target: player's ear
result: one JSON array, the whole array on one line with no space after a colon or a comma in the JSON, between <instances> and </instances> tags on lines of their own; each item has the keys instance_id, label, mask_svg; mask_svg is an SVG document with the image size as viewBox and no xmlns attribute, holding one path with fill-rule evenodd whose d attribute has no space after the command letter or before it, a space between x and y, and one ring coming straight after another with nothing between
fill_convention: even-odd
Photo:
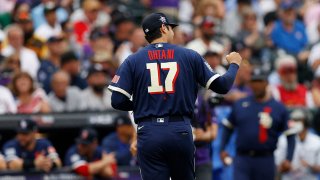
<instances>
[{"instance_id":1,"label":"player's ear","mask_svg":"<svg viewBox=\"0 0 320 180\"><path fill-rule=\"evenodd\" d=\"M166 34L168 29L167 28L163 23L160 28L160 32L163 34Z\"/></svg>"}]
</instances>

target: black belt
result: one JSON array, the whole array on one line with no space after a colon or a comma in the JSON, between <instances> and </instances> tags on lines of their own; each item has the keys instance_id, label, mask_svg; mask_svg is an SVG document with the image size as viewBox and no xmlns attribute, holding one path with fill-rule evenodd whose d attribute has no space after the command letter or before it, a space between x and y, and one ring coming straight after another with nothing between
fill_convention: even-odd
<instances>
[{"instance_id":1,"label":"black belt","mask_svg":"<svg viewBox=\"0 0 320 180\"><path fill-rule=\"evenodd\" d=\"M265 156L269 156L273 155L273 151L263 151L247 150L243 151L241 150L237 150L237 154L240 155L246 156L257 157Z\"/></svg>"},{"instance_id":2,"label":"black belt","mask_svg":"<svg viewBox=\"0 0 320 180\"><path fill-rule=\"evenodd\" d=\"M161 119L168 118L169 120L169 122L176 122L185 121L184 117L185 118L189 118L191 120L189 116L173 115L173 116L157 117L149 117L141 118L137 119L138 124L139 123L144 122L153 122L154 120L159 121L157 120L161 121Z\"/></svg>"}]
</instances>

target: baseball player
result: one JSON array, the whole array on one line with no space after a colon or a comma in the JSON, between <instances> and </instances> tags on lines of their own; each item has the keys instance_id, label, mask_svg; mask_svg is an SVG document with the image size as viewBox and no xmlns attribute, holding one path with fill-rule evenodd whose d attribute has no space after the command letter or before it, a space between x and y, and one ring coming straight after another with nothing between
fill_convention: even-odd
<instances>
[{"instance_id":1,"label":"baseball player","mask_svg":"<svg viewBox=\"0 0 320 180\"><path fill-rule=\"evenodd\" d=\"M235 129L237 133L236 144L236 149L237 153L234 162L234 179L239 180L271 180L275 178L275 163L273 154L276 147L279 135L287 130L289 115L284 105L275 100L267 93L268 77L266 73L259 69L255 69L252 74L250 84L250 86L253 92L253 95L239 100L233 105L232 111L228 119L223 121L225 127L223 133L221 145L221 159L226 164L231 164L231 160L228 154L225 150L225 147L228 142L230 137ZM290 169L294 146L294 135L287 133L288 142L287 155L281 166L285 169Z\"/></svg>"},{"instance_id":2,"label":"baseball player","mask_svg":"<svg viewBox=\"0 0 320 180\"><path fill-rule=\"evenodd\" d=\"M167 180L171 177L172 180L194 180L194 146L190 121L193 117L194 107L198 89L198 84L221 94L227 93L234 81L238 69L242 59L238 53L234 52L225 57L230 64L228 71L222 76L211 71L211 70L200 55L194 51L170 44L174 35L173 28L178 25L170 22L164 14L160 13L153 13L144 18L142 25L146 40L151 43L134 54L129 56L120 67L117 72L108 88L112 91L112 106L116 109L127 111L133 110L135 121L138 125L137 130L138 140L137 144L138 154L138 160L140 165L142 178L146 180Z\"/></svg>"}]
</instances>

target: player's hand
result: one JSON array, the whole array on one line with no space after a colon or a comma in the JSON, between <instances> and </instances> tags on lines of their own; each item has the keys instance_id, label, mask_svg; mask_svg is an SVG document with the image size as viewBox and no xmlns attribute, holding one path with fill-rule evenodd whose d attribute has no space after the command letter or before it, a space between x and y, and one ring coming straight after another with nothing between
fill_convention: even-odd
<instances>
[{"instance_id":1,"label":"player's hand","mask_svg":"<svg viewBox=\"0 0 320 180\"><path fill-rule=\"evenodd\" d=\"M134 138L130 146L130 151L133 156L136 156L137 154L137 140L138 139Z\"/></svg>"},{"instance_id":2,"label":"player's hand","mask_svg":"<svg viewBox=\"0 0 320 180\"><path fill-rule=\"evenodd\" d=\"M105 163L105 164L109 164L116 163L115 154L114 153L110 153L106 154L108 153L103 153L102 156L102 161L106 162Z\"/></svg>"},{"instance_id":3,"label":"player's hand","mask_svg":"<svg viewBox=\"0 0 320 180\"><path fill-rule=\"evenodd\" d=\"M34 161L35 167L36 169L46 171L44 172L49 172L51 169L53 164L52 163L51 159L50 159L45 156L43 155L45 154L42 154L38 155Z\"/></svg>"},{"instance_id":4,"label":"player's hand","mask_svg":"<svg viewBox=\"0 0 320 180\"><path fill-rule=\"evenodd\" d=\"M287 160L286 160L284 161L280 164L280 166L279 171L284 173L290 171L291 169L291 162Z\"/></svg>"},{"instance_id":5,"label":"player's hand","mask_svg":"<svg viewBox=\"0 0 320 180\"><path fill-rule=\"evenodd\" d=\"M226 151L222 151L220 154L220 157L222 161L225 166L228 166L232 164L232 159Z\"/></svg>"},{"instance_id":6,"label":"player's hand","mask_svg":"<svg viewBox=\"0 0 320 180\"><path fill-rule=\"evenodd\" d=\"M241 62L242 62L242 58L239 53L235 52L232 52L226 56L226 60L227 60L229 64L234 63L240 66Z\"/></svg>"}]
</instances>

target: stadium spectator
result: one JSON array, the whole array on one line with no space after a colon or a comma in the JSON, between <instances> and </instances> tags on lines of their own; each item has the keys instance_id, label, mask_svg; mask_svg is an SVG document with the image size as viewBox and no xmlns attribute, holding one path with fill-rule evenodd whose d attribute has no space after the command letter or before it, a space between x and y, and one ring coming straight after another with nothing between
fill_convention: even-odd
<instances>
[{"instance_id":1,"label":"stadium spectator","mask_svg":"<svg viewBox=\"0 0 320 180\"><path fill-rule=\"evenodd\" d=\"M214 52L209 51L204 54L204 58L213 70L219 74L223 74L226 73L226 69L222 66L222 58L220 54L215 52Z\"/></svg>"},{"instance_id":2,"label":"stadium spectator","mask_svg":"<svg viewBox=\"0 0 320 180\"><path fill-rule=\"evenodd\" d=\"M283 167L282 163L287 155L286 148L287 150L288 146L284 136L281 136L279 139L277 149L275 152L275 157L278 168L277 168L282 174L281 180L303 179L308 180L318 180L318 175L320 171L320 138L309 130L310 126L310 119L306 111L300 109L296 109L291 114L291 119L296 124L291 128L295 128L299 131L295 139L296 143L294 151L293 159L290 168Z\"/></svg>"},{"instance_id":3,"label":"stadium spectator","mask_svg":"<svg viewBox=\"0 0 320 180\"><path fill-rule=\"evenodd\" d=\"M79 60L75 53L72 51L68 51L61 55L61 59L60 64L61 69L69 74L71 80L70 83L71 86L75 86L81 88L79 89L84 89L87 87L87 83L80 73L80 68L81 68Z\"/></svg>"},{"instance_id":4,"label":"stadium spectator","mask_svg":"<svg viewBox=\"0 0 320 180\"><path fill-rule=\"evenodd\" d=\"M107 72L108 76L108 78L112 77L115 73L117 69L118 65L117 61L113 59L112 54L108 53L110 52L102 51L97 51L91 59L90 63L93 65L98 64L102 66L103 70Z\"/></svg>"},{"instance_id":5,"label":"stadium spectator","mask_svg":"<svg viewBox=\"0 0 320 180\"><path fill-rule=\"evenodd\" d=\"M62 34L62 30L61 26L57 20L56 11L58 7L55 6L55 3L51 2L49 3L47 3L44 8L44 14L46 21L47 22L43 24L38 27L35 32L34 31L36 37L40 38L45 41L47 41L47 39L53 36L58 36Z\"/></svg>"},{"instance_id":6,"label":"stadium spectator","mask_svg":"<svg viewBox=\"0 0 320 180\"><path fill-rule=\"evenodd\" d=\"M17 17L16 22L22 29L24 33L24 43L25 47L30 49L34 51L40 59L44 57L46 54L45 42L44 42L40 39L34 35L34 31L33 22L31 18L31 16L29 12L22 12L24 13L20 13Z\"/></svg>"},{"instance_id":7,"label":"stadium spectator","mask_svg":"<svg viewBox=\"0 0 320 180\"><path fill-rule=\"evenodd\" d=\"M32 19L34 24L35 29L36 29L41 25L46 23L46 20L44 14L44 10L47 3L55 3L56 7L58 2L59 1L51 0L41 0L41 3L35 7L31 10ZM63 22L67 20L69 15L67 11L62 7L59 7L56 11L57 18L59 23Z\"/></svg>"},{"instance_id":8,"label":"stadium spectator","mask_svg":"<svg viewBox=\"0 0 320 180\"><path fill-rule=\"evenodd\" d=\"M214 19L212 17L206 16L208 17L203 17L202 21L200 25L200 29L201 33L200 37L193 40L186 45L186 47L193 50L197 52L202 56L208 51L216 52L222 54L224 53L224 47L213 39L215 34L214 28L216 24L215 23Z\"/></svg>"},{"instance_id":9,"label":"stadium spectator","mask_svg":"<svg viewBox=\"0 0 320 180\"><path fill-rule=\"evenodd\" d=\"M130 37L129 41L125 42L123 42L117 50L115 54L115 55L119 62L119 64L122 64L127 57L132 54L136 52L142 47L144 47L147 43L143 36L145 36L143 31L141 28L135 27L130 36Z\"/></svg>"},{"instance_id":10,"label":"stadium spectator","mask_svg":"<svg viewBox=\"0 0 320 180\"><path fill-rule=\"evenodd\" d=\"M3 63L0 67L0 74L1 72L0 80L0 84L6 86L8 86L12 80L13 76L18 73L21 72L21 68L19 56L18 54L13 54L11 55L5 59Z\"/></svg>"},{"instance_id":11,"label":"stadium spectator","mask_svg":"<svg viewBox=\"0 0 320 180\"><path fill-rule=\"evenodd\" d=\"M17 100L16 104L17 106L17 112L20 113L47 113L51 111L51 109L47 101L47 98L45 92L40 88L36 88L35 85L33 78L27 73L26 72L22 72L17 74L13 77L11 85L11 89L13 93Z\"/></svg>"},{"instance_id":12,"label":"stadium spectator","mask_svg":"<svg viewBox=\"0 0 320 180\"><path fill-rule=\"evenodd\" d=\"M305 27L301 21L297 20L296 3L295 1L281 1L279 14L280 20L275 23L273 30L271 33L271 38L275 47L285 50L287 53L295 56L302 52L306 46L308 42L308 39L305 31Z\"/></svg>"},{"instance_id":13,"label":"stadium spectator","mask_svg":"<svg viewBox=\"0 0 320 180\"><path fill-rule=\"evenodd\" d=\"M132 123L128 116L120 116L115 119L116 131L106 136L102 141L102 148L108 153L114 153L117 163L118 166L126 166L135 165L132 156L130 152L130 145L132 141L134 131L135 131L132 125Z\"/></svg>"},{"instance_id":14,"label":"stadium spectator","mask_svg":"<svg viewBox=\"0 0 320 180\"><path fill-rule=\"evenodd\" d=\"M96 52L102 52L110 54L112 57L114 49L114 45L107 31L101 28L95 28L90 34L90 47L92 52L91 52L90 56L94 56Z\"/></svg>"},{"instance_id":15,"label":"stadium spectator","mask_svg":"<svg viewBox=\"0 0 320 180\"><path fill-rule=\"evenodd\" d=\"M61 167L61 161L55 149L49 140L42 138L37 138L37 126L34 121L29 119L25 119L20 121L16 131L17 133L16 138L5 143L3 150L6 160L8 164L8 168L11 170L23 170L28 171L34 169L43 171L48 172L53 170L53 169Z\"/></svg>"},{"instance_id":16,"label":"stadium spectator","mask_svg":"<svg viewBox=\"0 0 320 180\"><path fill-rule=\"evenodd\" d=\"M314 76L314 80L313 80L311 92L313 97L314 102L316 107L320 108L320 65L315 72Z\"/></svg>"},{"instance_id":17,"label":"stadium spectator","mask_svg":"<svg viewBox=\"0 0 320 180\"><path fill-rule=\"evenodd\" d=\"M51 90L50 81L51 83L51 77L56 71L60 69L60 59L62 54L64 53L65 49L63 45L63 37L59 36L53 36L49 38L47 42L48 52L49 53L47 58L46 59L41 61L41 63L37 76L38 81L46 92L48 94Z\"/></svg>"},{"instance_id":18,"label":"stadium spectator","mask_svg":"<svg viewBox=\"0 0 320 180\"><path fill-rule=\"evenodd\" d=\"M216 137L218 128L215 115L212 113L214 112L212 106L210 106L210 102L209 98L207 94L212 93L203 89L199 91L196 103L195 117L194 121L192 125L194 129L194 141L196 149L195 156L195 174L197 179L212 179L212 161L211 156L212 158L211 151L211 143Z\"/></svg>"},{"instance_id":19,"label":"stadium spectator","mask_svg":"<svg viewBox=\"0 0 320 180\"><path fill-rule=\"evenodd\" d=\"M48 100L53 112L66 112L79 111L83 109L83 102L81 96L81 92L79 88L70 86L70 78L68 74L62 71L58 71L53 74L51 80L52 91L49 95L49 99Z\"/></svg>"},{"instance_id":20,"label":"stadium spectator","mask_svg":"<svg viewBox=\"0 0 320 180\"><path fill-rule=\"evenodd\" d=\"M288 107L306 107L310 108L314 107L314 102L312 96L312 95L308 90L303 84L299 84L297 80L297 64L295 59L291 56L283 56L278 59L276 63L277 71L280 80L280 84L275 87L277 88L272 88L272 93L274 98L279 101L281 102Z\"/></svg>"},{"instance_id":21,"label":"stadium spectator","mask_svg":"<svg viewBox=\"0 0 320 180\"><path fill-rule=\"evenodd\" d=\"M9 25L15 22L21 14L25 14L29 12L30 11L30 7L28 3L23 3L23 2L21 3L16 3L14 6L13 10L9 12L4 13L0 13L0 25L3 29L4 28ZM3 5L7 3L1 3Z\"/></svg>"},{"instance_id":22,"label":"stadium spectator","mask_svg":"<svg viewBox=\"0 0 320 180\"><path fill-rule=\"evenodd\" d=\"M82 8L78 9L79 10L74 11L70 17L70 19L74 26L73 28L77 43L81 45L88 43L88 38L91 31L93 29L97 27L103 27L107 25L109 23L110 19L109 15L101 11L101 3L97 0L84 0L82 3Z\"/></svg>"},{"instance_id":23,"label":"stadium spectator","mask_svg":"<svg viewBox=\"0 0 320 180\"><path fill-rule=\"evenodd\" d=\"M0 85L0 95L1 93L0 100L0 115L3 114L12 113L16 113L17 111L16 105L12 94L9 89L5 87ZM0 170L2 166L1 167L1 162L0 165Z\"/></svg>"},{"instance_id":24,"label":"stadium spectator","mask_svg":"<svg viewBox=\"0 0 320 180\"><path fill-rule=\"evenodd\" d=\"M309 65L312 69L314 72L319 66L320 68L320 42L316 44L312 47L312 48L309 55L308 59L308 63Z\"/></svg>"},{"instance_id":25,"label":"stadium spectator","mask_svg":"<svg viewBox=\"0 0 320 180\"><path fill-rule=\"evenodd\" d=\"M6 162L4 157L1 153L0 156L0 171L6 170L7 168Z\"/></svg>"},{"instance_id":26,"label":"stadium spectator","mask_svg":"<svg viewBox=\"0 0 320 180\"><path fill-rule=\"evenodd\" d=\"M135 25L131 18L125 17L116 17L114 21L115 28L113 32L112 30L112 35L111 37L113 41L114 45L114 49L115 51L119 48L121 44L129 40L135 27Z\"/></svg>"},{"instance_id":27,"label":"stadium spectator","mask_svg":"<svg viewBox=\"0 0 320 180\"><path fill-rule=\"evenodd\" d=\"M32 77L36 77L37 72L40 65L39 61L35 52L30 49L24 47L23 44L24 38L24 34L21 28L17 25L11 25L6 28L7 37L8 41L8 46L3 49L2 50L2 54L7 57L13 54L20 54L21 66L22 71L25 71L29 73Z\"/></svg>"},{"instance_id":28,"label":"stadium spectator","mask_svg":"<svg viewBox=\"0 0 320 180\"><path fill-rule=\"evenodd\" d=\"M106 81L107 83L107 74L104 70L102 66L100 64L96 64L89 68L87 79L88 83L89 86L83 92L82 97L84 104L84 109L86 110L97 111L97 110L101 111L109 109L112 109L111 102L111 92L107 90Z\"/></svg>"},{"instance_id":29,"label":"stadium spectator","mask_svg":"<svg viewBox=\"0 0 320 180\"><path fill-rule=\"evenodd\" d=\"M76 144L69 148L66 154L65 161L65 165L72 167L73 171L81 175L89 178L93 176L105 178L109 178L113 176L114 173L112 169L112 164L116 162L113 153L109 154L105 153L98 143L98 137L97 133L94 129L90 128L85 128L81 130L79 137L76 140Z\"/></svg>"},{"instance_id":30,"label":"stadium spectator","mask_svg":"<svg viewBox=\"0 0 320 180\"><path fill-rule=\"evenodd\" d=\"M235 102L252 94L252 92L250 88L249 87L249 83L251 78L252 66L249 62L250 61L243 60L241 65L239 68L238 73L235 80L234 84L231 90L224 96L227 101L231 102Z\"/></svg>"},{"instance_id":31,"label":"stadium spectator","mask_svg":"<svg viewBox=\"0 0 320 180\"><path fill-rule=\"evenodd\" d=\"M260 60L261 54L260 54L262 49L265 45L265 40L263 35L260 31L258 27L258 22L256 13L250 8L245 8L243 11L243 16L242 25L238 35L237 36L238 41L244 42L246 46L251 48L252 52L252 53L255 58Z\"/></svg>"},{"instance_id":32,"label":"stadium spectator","mask_svg":"<svg viewBox=\"0 0 320 180\"><path fill-rule=\"evenodd\" d=\"M288 113L284 105L274 100L267 92L267 74L260 69L254 69L251 77L250 86L253 92L253 95L239 100L234 104L229 118L223 121L224 126L220 152L222 161L227 165L231 164L232 160L225 150L225 146L226 146L232 133L235 129L237 131L236 144L236 149L237 153L234 162L234 179L241 180L253 179L266 180L275 179L275 165L273 153L276 148L278 138L280 134L287 130L287 125L289 118ZM289 167L292 159L294 147L294 135L288 134L287 135L288 142L287 155L284 162Z\"/></svg>"}]
</instances>

